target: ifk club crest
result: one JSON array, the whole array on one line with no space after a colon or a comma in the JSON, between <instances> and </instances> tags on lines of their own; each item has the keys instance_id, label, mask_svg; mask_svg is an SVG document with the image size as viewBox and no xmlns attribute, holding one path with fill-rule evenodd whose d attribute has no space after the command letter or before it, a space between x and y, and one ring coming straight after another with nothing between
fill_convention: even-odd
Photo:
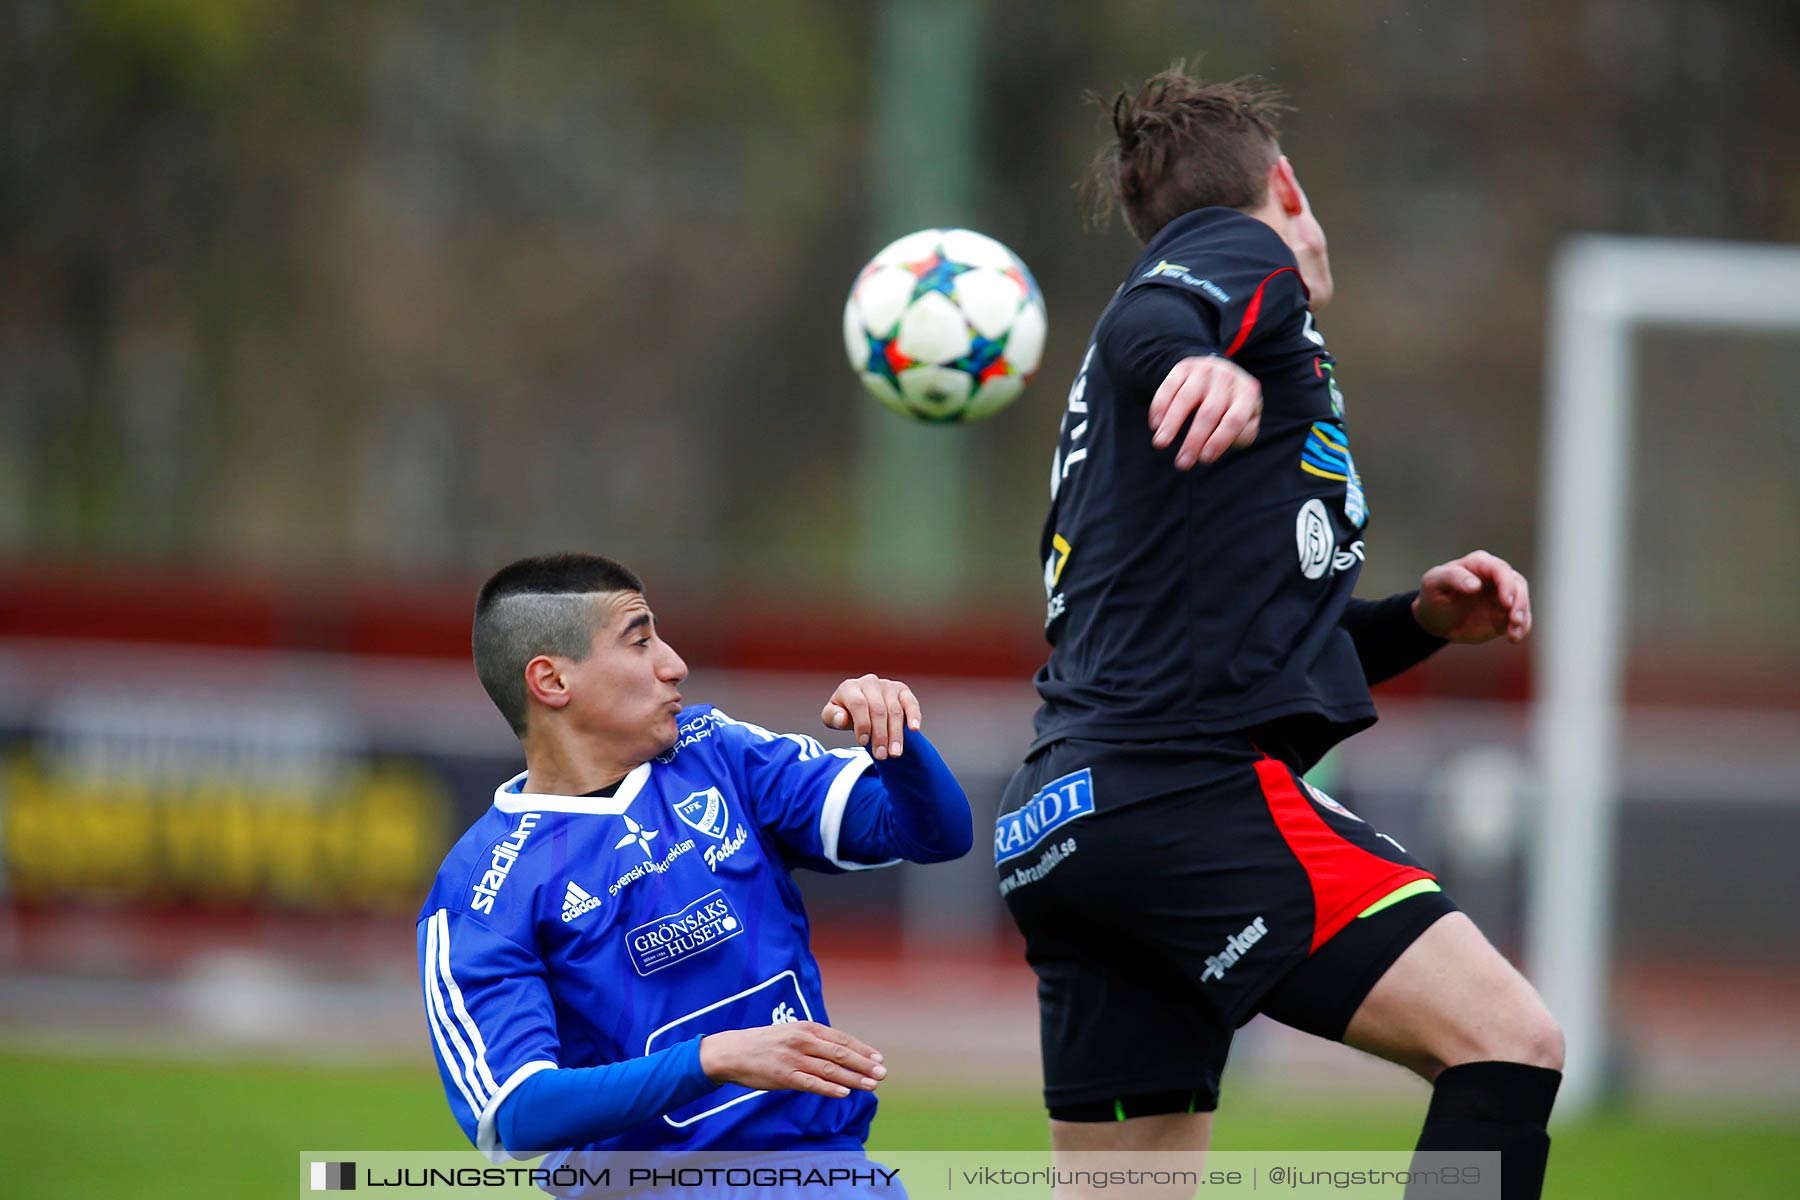
<instances>
[{"instance_id":1,"label":"ifk club crest","mask_svg":"<svg viewBox=\"0 0 1800 1200\"><path fill-rule=\"evenodd\" d=\"M729 821L728 805L717 787L692 793L686 798L673 806L677 817L698 832L716 839L724 837Z\"/></svg>"}]
</instances>

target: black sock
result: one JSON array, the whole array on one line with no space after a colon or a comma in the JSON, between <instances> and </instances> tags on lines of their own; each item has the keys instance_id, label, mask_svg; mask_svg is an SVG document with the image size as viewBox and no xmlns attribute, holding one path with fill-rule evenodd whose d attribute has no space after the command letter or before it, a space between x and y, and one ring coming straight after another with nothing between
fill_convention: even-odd
<instances>
[{"instance_id":1,"label":"black sock","mask_svg":"<svg viewBox=\"0 0 1800 1200\"><path fill-rule=\"evenodd\" d=\"M1512 1062L1484 1061L1449 1066L1438 1075L1417 1147L1418 1151L1500 1151L1502 1170L1501 1200L1540 1200L1550 1142L1546 1126L1562 1076L1559 1071ZM1406 1200L1418 1200L1459 1194L1456 1186L1414 1184L1405 1191ZM1464 1185L1459 1192L1465 1197L1472 1193Z\"/></svg>"}]
</instances>

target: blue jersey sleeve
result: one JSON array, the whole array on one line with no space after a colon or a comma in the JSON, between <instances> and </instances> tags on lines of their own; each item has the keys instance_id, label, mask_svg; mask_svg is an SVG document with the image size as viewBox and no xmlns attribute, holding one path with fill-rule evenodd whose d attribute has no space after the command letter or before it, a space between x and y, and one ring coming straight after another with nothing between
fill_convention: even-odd
<instances>
[{"instance_id":1,"label":"blue jersey sleeve","mask_svg":"<svg viewBox=\"0 0 1800 1200\"><path fill-rule=\"evenodd\" d=\"M973 842L972 820L966 795L937 750L920 731L907 733L902 755L877 761L874 772L861 776L853 787L840 829L838 856L858 862L883 862L895 857L919 863L945 862L966 855Z\"/></svg>"},{"instance_id":2,"label":"blue jersey sleeve","mask_svg":"<svg viewBox=\"0 0 1800 1200\"><path fill-rule=\"evenodd\" d=\"M717 1087L701 1069L699 1036L643 1057L600 1066L546 1071L531 1075L498 1107L496 1123L501 1143L520 1157L584 1145L615 1136L634 1125L703 1095Z\"/></svg>"},{"instance_id":3,"label":"blue jersey sleeve","mask_svg":"<svg viewBox=\"0 0 1800 1200\"><path fill-rule=\"evenodd\" d=\"M740 722L715 709L712 713L720 729L719 752L729 756L732 768L743 781L745 796L758 824L782 847L788 863L831 872L892 865L898 858L866 863L840 852L840 840L846 807L857 780L872 766L874 759L862 749L828 749L812 737L798 734L778 734L751 723Z\"/></svg>"},{"instance_id":4,"label":"blue jersey sleeve","mask_svg":"<svg viewBox=\"0 0 1800 1200\"><path fill-rule=\"evenodd\" d=\"M430 1039L451 1110L467 1137L495 1163L507 1157L496 1130L496 1115L502 1102L533 1074L558 1066L559 1041L545 967L536 954L467 915L442 908L427 913L418 924L417 935L423 996Z\"/></svg>"}]
</instances>

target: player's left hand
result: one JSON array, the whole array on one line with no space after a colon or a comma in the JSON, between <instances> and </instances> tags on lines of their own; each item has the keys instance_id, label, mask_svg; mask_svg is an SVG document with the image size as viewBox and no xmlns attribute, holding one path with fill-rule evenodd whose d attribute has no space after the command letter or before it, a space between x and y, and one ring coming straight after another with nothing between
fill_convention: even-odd
<instances>
[{"instance_id":1,"label":"player's left hand","mask_svg":"<svg viewBox=\"0 0 1800 1200\"><path fill-rule=\"evenodd\" d=\"M1189 429L1173 461L1176 469L1186 471L1198 463L1211 463L1231 448L1251 445L1259 432L1263 401L1260 383L1248 372L1226 357L1210 355L1184 358L1173 366L1153 397L1148 414L1153 446L1160 451L1173 444L1185 423Z\"/></svg>"},{"instance_id":2,"label":"player's left hand","mask_svg":"<svg viewBox=\"0 0 1800 1200\"><path fill-rule=\"evenodd\" d=\"M836 689L822 711L821 720L827 728L836 730L853 729L859 743L869 747L873 756L878 759L904 754L904 732L922 727L922 710L910 688L903 683L867 674L859 678L844 680Z\"/></svg>"},{"instance_id":3,"label":"player's left hand","mask_svg":"<svg viewBox=\"0 0 1800 1200\"><path fill-rule=\"evenodd\" d=\"M1471 644L1485 642L1504 635L1512 644L1523 641L1532 627L1528 583L1524 576L1499 557L1479 550L1428 570L1422 578L1419 596L1413 601L1413 616L1427 632L1455 643Z\"/></svg>"}]
</instances>

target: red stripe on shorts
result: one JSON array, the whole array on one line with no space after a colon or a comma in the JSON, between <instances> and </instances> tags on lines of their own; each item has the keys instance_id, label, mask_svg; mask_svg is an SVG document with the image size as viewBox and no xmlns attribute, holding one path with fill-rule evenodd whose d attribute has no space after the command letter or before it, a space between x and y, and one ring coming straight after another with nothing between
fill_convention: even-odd
<instances>
[{"instance_id":1,"label":"red stripe on shorts","mask_svg":"<svg viewBox=\"0 0 1800 1200\"><path fill-rule=\"evenodd\" d=\"M1301 791L1288 767L1266 755L1255 766L1269 810L1283 837L1305 871L1313 893L1316 921L1311 950L1315 951L1352 920L1363 909L1404 884L1417 880L1437 878L1425 870L1390 861L1350 842L1329 826Z\"/></svg>"}]
</instances>

